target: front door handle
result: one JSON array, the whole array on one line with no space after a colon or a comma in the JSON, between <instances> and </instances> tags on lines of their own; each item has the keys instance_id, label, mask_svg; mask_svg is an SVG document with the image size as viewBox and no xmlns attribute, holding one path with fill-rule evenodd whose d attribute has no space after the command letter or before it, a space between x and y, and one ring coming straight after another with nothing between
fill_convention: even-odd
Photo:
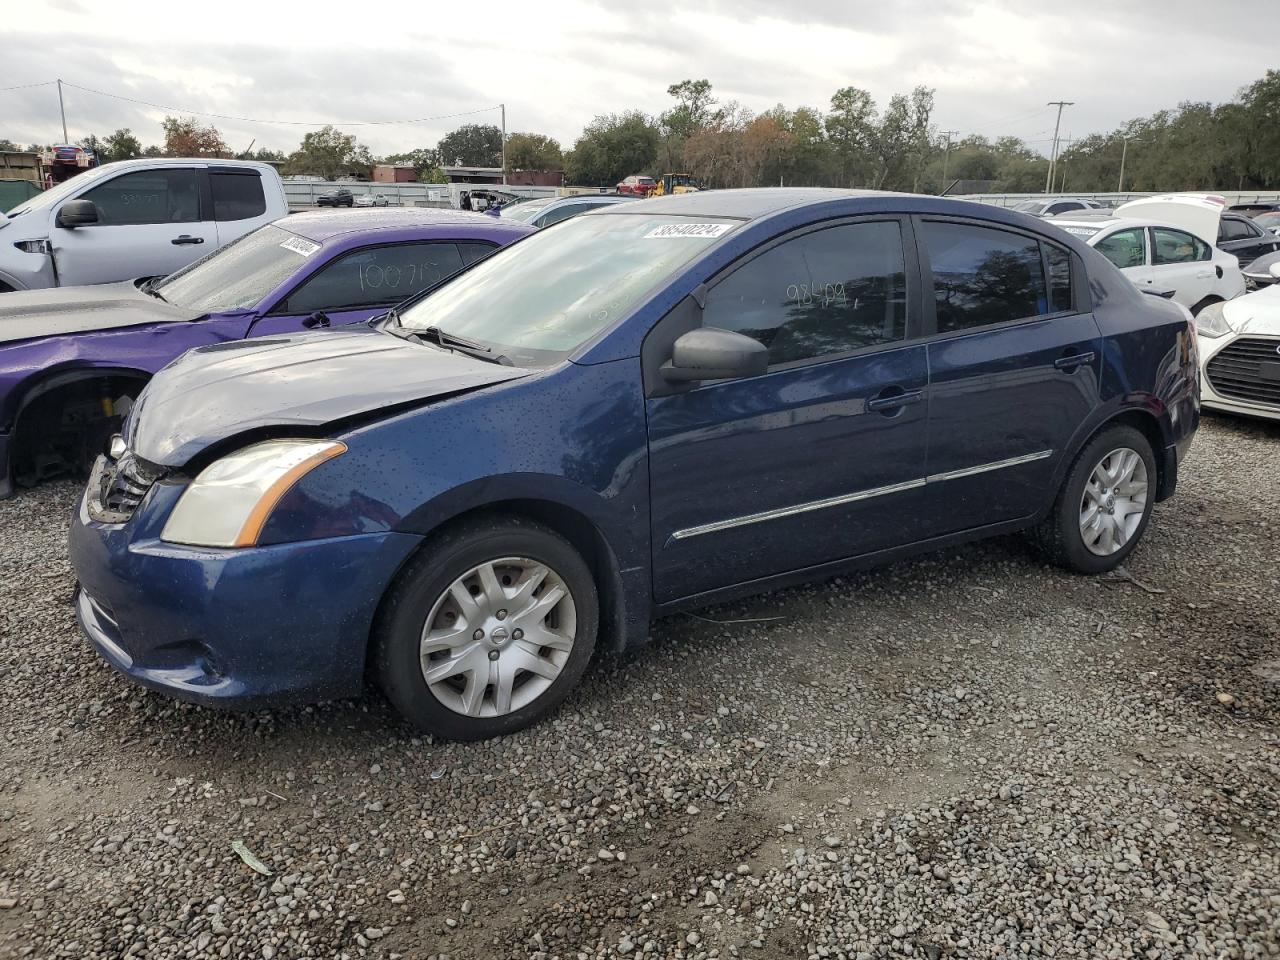
<instances>
[{"instance_id":1,"label":"front door handle","mask_svg":"<svg viewBox=\"0 0 1280 960\"><path fill-rule=\"evenodd\" d=\"M1096 359L1096 353L1091 351L1069 355L1058 358L1054 363L1055 368L1061 370L1073 370L1080 366L1091 363Z\"/></svg>"},{"instance_id":2,"label":"front door handle","mask_svg":"<svg viewBox=\"0 0 1280 960\"><path fill-rule=\"evenodd\" d=\"M924 393L920 390L906 391L899 387L889 387L879 393L876 397L867 400L865 405L868 412L884 412L893 411L907 405L921 402Z\"/></svg>"},{"instance_id":3,"label":"front door handle","mask_svg":"<svg viewBox=\"0 0 1280 960\"><path fill-rule=\"evenodd\" d=\"M170 242L174 245L189 245L202 244L205 240L201 237L197 237L189 235L181 235Z\"/></svg>"}]
</instances>

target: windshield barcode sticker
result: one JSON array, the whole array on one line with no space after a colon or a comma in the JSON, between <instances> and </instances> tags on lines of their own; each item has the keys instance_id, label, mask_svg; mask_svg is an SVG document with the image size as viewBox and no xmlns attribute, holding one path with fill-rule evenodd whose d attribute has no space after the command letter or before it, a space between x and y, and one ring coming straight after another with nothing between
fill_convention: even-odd
<instances>
[{"instance_id":1,"label":"windshield barcode sticker","mask_svg":"<svg viewBox=\"0 0 1280 960\"><path fill-rule=\"evenodd\" d=\"M309 241L300 237L292 237L282 242L279 246L305 257L310 256L320 249L320 244Z\"/></svg>"},{"instance_id":2,"label":"windshield barcode sticker","mask_svg":"<svg viewBox=\"0 0 1280 960\"><path fill-rule=\"evenodd\" d=\"M647 239L656 238L677 238L682 237L705 238L717 238L732 229L733 224L723 223L671 223L656 227L643 236Z\"/></svg>"}]
</instances>

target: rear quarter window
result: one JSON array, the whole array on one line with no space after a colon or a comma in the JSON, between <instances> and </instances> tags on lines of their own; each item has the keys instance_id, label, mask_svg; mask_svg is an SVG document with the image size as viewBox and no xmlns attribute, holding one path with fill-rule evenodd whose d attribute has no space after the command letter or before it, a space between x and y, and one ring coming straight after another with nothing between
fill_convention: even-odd
<instances>
[{"instance_id":1,"label":"rear quarter window","mask_svg":"<svg viewBox=\"0 0 1280 960\"><path fill-rule=\"evenodd\" d=\"M263 215L267 209L261 177L256 172L236 173L222 172L210 170L210 179L215 220L223 222L249 219Z\"/></svg>"}]
</instances>

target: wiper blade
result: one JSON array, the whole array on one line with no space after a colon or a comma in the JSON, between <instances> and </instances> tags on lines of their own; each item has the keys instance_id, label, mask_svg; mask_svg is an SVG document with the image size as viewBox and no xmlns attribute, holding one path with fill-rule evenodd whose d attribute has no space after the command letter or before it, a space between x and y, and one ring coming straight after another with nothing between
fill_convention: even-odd
<instances>
[{"instance_id":1,"label":"wiper blade","mask_svg":"<svg viewBox=\"0 0 1280 960\"><path fill-rule=\"evenodd\" d=\"M143 283L140 288L144 293L167 303L167 299L154 288L158 278L151 278Z\"/></svg>"},{"instance_id":2,"label":"wiper blade","mask_svg":"<svg viewBox=\"0 0 1280 960\"><path fill-rule=\"evenodd\" d=\"M437 326L428 326L421 329L420 334L427 336L433 336L438 344L442 346L456 346L491 354L492 349L484 344L444 332Z\"/></svg>"},{"instance_id":3,"label":"wiper blade","mask_svg":"<svg viewBox=\"0 0 1280 960\"><path fill-rule=\"evenodd\" d=\"M504 355L494 354L492 348L481 343L447 333L435 326L430 326L414 331L416 336L428 343L432 342L446 349L457 350L475 358L502 365L513 366L513 362Z\"/></svg>"}]
</instances>

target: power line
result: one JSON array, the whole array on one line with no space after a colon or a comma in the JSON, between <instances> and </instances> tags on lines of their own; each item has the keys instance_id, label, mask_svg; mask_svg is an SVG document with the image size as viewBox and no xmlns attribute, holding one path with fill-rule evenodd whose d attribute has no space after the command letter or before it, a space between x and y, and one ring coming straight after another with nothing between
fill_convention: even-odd
<instances>
[{"instance_id":1,"label":"power line","mask_svg":"<svg viewBox=\"0 0 1280 960\"><path fill-rule=\"evenodd\" d=\"M308 126L322 126L327 124L340 127L357 126L400 125L413 124L460 117L498 110L500 105L496 105L465 111L411 119L395 120L332 121L316 120L305 121L255 118L200 111L146 100L86 87L62 80L64 86L97 95L168 111L202 117L240 122L273 125Z\"/></svg>"},{"instance_id":2,"label":"power line","mask_svg":"<svg viewBox=\"0 0 1280 960\"><path fill-rule=\"evenodd\" d=\"M45 81L0 88L0 92L4 92L41 87L54 85L57 80Z\"/></svg>"}]
</instances>

